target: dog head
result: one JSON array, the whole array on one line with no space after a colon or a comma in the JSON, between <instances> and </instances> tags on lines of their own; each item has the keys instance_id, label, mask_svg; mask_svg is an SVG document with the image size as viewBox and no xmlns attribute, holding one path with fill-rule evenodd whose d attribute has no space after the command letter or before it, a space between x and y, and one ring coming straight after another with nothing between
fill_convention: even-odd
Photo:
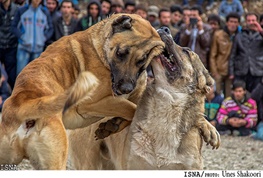
<instances>
[{"instance_id":1,"label":"dog head","mask_svg":"<svg viewBox=\"0 0 263 178\"><path fill-rule=\"evenodd\" d=\"M115 14L105 21L103 27L106 30L102 30L107 34L101 34L104 41L105 41L103 49L104 53L103 59L105 59L104 63L109 68L111 72L112 82L112 87L114 94L118 95L127 94L133 91L136 86L138 78L139 78L149 64L152 59L161 53L164 47L164 44L156 31L149 22L137 15L133 14Z\"/></svg>"},{"instance_id":2,"label":"dog head","mask_svg":"<svg viewBox=\"0 0 263 178\"><path fill-rule=\"evenodd\" d=\"M210 88L214 83L214 81L201 61L198 55L192 51L188 48L184 48L179 46L175 44L168 28L164 27L159 29L158 28L158 33L165 44L165 48L162 54L157 57L153 60L151 64L153 69L154 77L154 82L159 83L164 87L168 88L175 85L177 89L185 93L189 93L189 94L193 93L200 94L204 95L204 94L209 92L211 88Z\"/></svg>"}]
</instances>

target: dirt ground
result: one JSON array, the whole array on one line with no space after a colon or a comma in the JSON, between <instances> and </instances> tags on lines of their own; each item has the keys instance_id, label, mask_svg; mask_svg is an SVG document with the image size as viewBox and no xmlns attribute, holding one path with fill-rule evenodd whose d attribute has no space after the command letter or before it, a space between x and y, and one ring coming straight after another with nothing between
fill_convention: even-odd
<instances>
[{"instance_id":1,"label":"dirt ground","mask_svg":"<svg viewBox=\"0 0 263 178\"><path fill-rule=\"evenodd\" d=\"M258 141L253 139L249 137L239 137L227 136L223 135L221 138L221 146L216 150L212 150L211 146L203 145L204 170L263 170L263 141ZM17 166L19 170L32 170L33 168L27 160L25 160Z\"/></svg>"}]
</instances>

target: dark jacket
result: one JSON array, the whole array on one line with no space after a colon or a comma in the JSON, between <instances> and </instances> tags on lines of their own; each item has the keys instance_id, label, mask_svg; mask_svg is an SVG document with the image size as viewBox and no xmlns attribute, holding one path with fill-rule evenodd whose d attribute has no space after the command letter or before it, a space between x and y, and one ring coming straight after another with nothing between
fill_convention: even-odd
<instances>
[{"instance_id":1,"label":"dark jacket","mask_svg":"<svg viewBox=\"0 0 263 178\"><path fill-rule=\"evenodd\" d=\"M252 92L251 94L251 98L255 100L257 103L258 111L258 115L259 121L258 119L259 123L261 120L263 123L263 77L262 80L255 88Z\"/></svg>"},{"instance_id":2,"label":"dark jacket","mask_svg":"<svg viewBox=\"0 0 263 178\"><path fill-rule=\"evenodd\" d=\"M89 27L97 23L103 19L103 17L101 13L101 5L99 1L95 0L90 0L87 7L87 15L83 17L80 19L79 20L75 29L75 31L80 31L88 29ZM99 10L98 14L99 14L97 18L96 19L92 19L91 15L90 14L89 9L92 4L96 4L97 5Z\"/></svg>"},{"instance_id":3,"label":"dark jacket","mask_svg":"<svg viewBox=\"0 0 263 178\"><path fill-rule=\"evenodd\" d=\"M198 54L205 67L208 69L208 62L207 58L211 43L211 36L212 30L210 26L210 25L204 23L203 26L204 32L201 34L198 33L196 40L195 46L195 50L194 52ZM183 24L180 31L180 40L179 44L184 47L188 47L191 48L192 43L193 45L193 40L192 35L187 33L186 29L187 29L185 24Z\"/></svg>"},{"instance_id":4,"label":"dark jacket","mask_svg":"<svg viewBox=\"0 0 263 178\"><path fill-rule=\"evenodd\" d=\"M17 11L18 6L13 3L11 3L7 11L4 8L2 3L0 3L0 48L4 49L9 48L13 48L17 47L17 39L10 29L11 29L11 23L13 20L15 15L16 9Z\"/></svg>"},{"instance_id":5,"label":"dark jacket","mask_svg":"<svg viewBox=\"0 0 263 178\"><path fill-rule=\"evenodd\" d=\"M53 40L55 41L59 39L64 36L63 22L63 18L61 17L57 18L53 23L54 31L54 35ZM77 20L72 17L71 19L70 26L69 24L70 28L69 35L74 33L76 31L74 31L77 24Z\"/></svg>"},{"instance_id":6,"label":"dark jacket","mask_svg":"<svg viewBox=\"0 0 263 178\"><path fill-rule=\"evenodd\" d=\"M263 34L261 33L245 29L243 29L240 33L236 35L233 45L230 57L229 64L229 75L242 76L243 76L247 75L250 70L251 75L254 76L263 76Z\"/></svg>"}]
</instances>

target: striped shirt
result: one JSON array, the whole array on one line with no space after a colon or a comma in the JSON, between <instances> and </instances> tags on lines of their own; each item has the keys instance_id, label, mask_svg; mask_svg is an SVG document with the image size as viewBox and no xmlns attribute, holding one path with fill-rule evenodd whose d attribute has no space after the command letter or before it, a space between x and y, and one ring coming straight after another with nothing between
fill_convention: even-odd
<instances>
[{"instance_id":1,"label":"striped shirt","mask_svg":"<svg viewBox=\"0 0 263 178\"><path fill-rule=\"evenodd\" d=\"M233 97L228 97L223 101L221 106L217 114L217 119L219 124L223 125L227 125L228 115L231 111L236 111L240 116L247 121L246 128L251 128L255 126L256 126L258 117L257 112L257 106L256 101L251 98L247 99L242 103L238 105L234 99L231 98Z\"/></svg>"}]
</instances>

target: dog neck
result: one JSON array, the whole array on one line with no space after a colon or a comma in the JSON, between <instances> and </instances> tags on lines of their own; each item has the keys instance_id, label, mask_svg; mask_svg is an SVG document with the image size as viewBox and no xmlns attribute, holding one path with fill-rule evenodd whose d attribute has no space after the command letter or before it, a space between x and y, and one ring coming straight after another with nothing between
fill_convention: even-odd
<instances>
[{"instance_id":1,"label":"dog neck","mask_svg":"<svg viewBox=\"0 0 263 178\"><path fill-rule=\"evenodd\" d=\"M132 156L136 155L147 161L152 166L158 169L169 164L180 164L182 160L188 158L178 158L180 157L177 151L183 137L194 124L194 117L192 113L190 116L190 109L193 114L193 106L197 104L195 99L190 95L179 90L170 92L169 90L160 87L150 88L148 87L143 96L140 102L131 126L131 148L130 152Z\"/></svg>"}]
</instances>

